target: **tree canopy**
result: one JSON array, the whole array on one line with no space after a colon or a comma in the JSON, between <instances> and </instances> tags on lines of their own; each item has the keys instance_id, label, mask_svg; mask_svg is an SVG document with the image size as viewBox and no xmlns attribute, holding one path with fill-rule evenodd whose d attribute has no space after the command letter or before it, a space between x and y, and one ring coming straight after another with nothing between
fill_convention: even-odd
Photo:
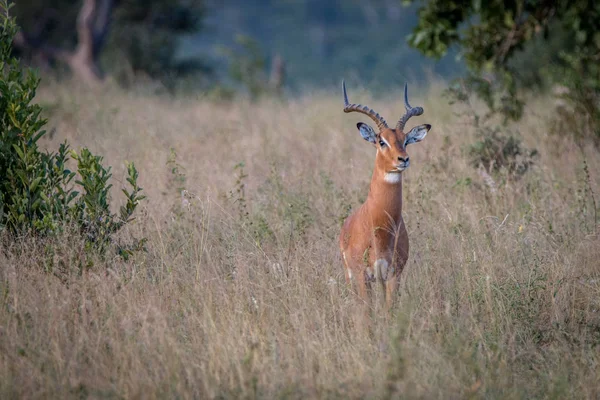
<instances>
[{"instance_id":1,"label":"tree canopy","mask_svg":"<svg viewBox=\"0 0 600 400\"><path fill-rule=\"evenodd\" d=\"M559 35L565 36L565 40L561 44L559 54L555 54L555 61L565 60L571 55L576 55L581 62L581 67L587 69L600 60L600 3L589 0L535 1L506 1L495 0L487 2L468 0L459 0L449 1L433 0L425 3L418 11L418 23L408 40L409 44L428 56L439 57L446 54L449 48L454 45L458 46L468 66L476 70L510 67L510 60L531 41L540 37L548 42L549 38Z\"/></svg>"},{"instance_id":2,"label":"tree canopy","mask_svg":"<svg viewBox=\"0 0 600 400\"><path fill-rule=\"evenodd\" d=\"M559 84L568 88L570 97L576 104L578 109L591 119L596 131L600 125L600 114L597 109L600 104L600 3L589 0L526 0L507 1L495 0L484 2L479 0L426 1L411 1L407 3L419 3L418 22L408 39L410 45L430 57L438 58L446 54L451 47L456 47L472 73L479 74L490 72L514 95L516 86L529 86L532 82L539 83Z\"/></svg>"}]
</instances>

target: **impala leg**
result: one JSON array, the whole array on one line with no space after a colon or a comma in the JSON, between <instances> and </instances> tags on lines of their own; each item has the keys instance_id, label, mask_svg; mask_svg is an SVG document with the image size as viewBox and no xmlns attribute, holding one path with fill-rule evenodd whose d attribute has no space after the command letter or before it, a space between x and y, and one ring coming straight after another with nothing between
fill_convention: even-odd
<instances>
[{"instance_id":1,"label":"impala leg","mask_svg":"<svg viewBox=\"0 0 600 400\"><path fill-rule=\"evenodd\" d=\"M396 232L396 236L397 240L394 249L391 274L386 283L386 305L388 310L390 310L397 298L397 292L399 287L401 275L408 259L409 249L408 233L407 232L403 220L400 223Z\"/></svg>"},{"instance_id":2,"label":"impala leg","mask_svg":"<svg viewBox=\"0 0 600 400\"><path fill-rule=\"evenodd\" d=\"M399 276L395 275L389 277L385 283L385 287L386 307L387 311L390 311L396 299L399 282Z\"/></svg>"},{"instance_id":3,"label":"impala leg","mask_svg":"<svg viewBox=\"0 0 600 400\"><path fill-rule=\"evenodd\" d=\"M368 281L365 273L360 273L354 278L357 288L358 295L360 299L359 311L356 316L358 319L358 325L362 335L370 335L371 319L370 311L371 307L371 283Z\"/></svg>"},{"instance_id":4,"label":"impala leg","mask_svg":"<svg viewBox=\"0 0 600 400\"><path fill-rule=\"evenodd\" d=\"M387 288L386 280L380 279L379 278L380 288L381 290L379 291L380 303L381 307L384 307L386 304L386 286Z\"/></svg>"},{"instance_id":5,"label":"impala leg","mask_svg":"<svg viewBox=\"0 0 600 400\"><path fill-rule=\"evenodd\" d=\"M351 287L352 287L352 271L350 271L350 265L349 267L348 262L346 259L346 254L342 249L342 257L344 260L344 272L346 276L346 284Z\"/></svg>"},{"instance_id":6,"label":"impala leg","mask_svg":"<svg viewBox=\"0 0 600 400\"><path fill-rule=\"evenodd\" d=\"M386 283L387 277L389 273L389 264L386 258L382 257L377 259L374 263L374 267L373 265L375 275L378 285L381 290L377 291L376 295L382 308L386 306Z\"/></svg>"},{"instance_id":7,"label":"impala leg","mask_svg":"<svg viewBox=\"0 0 600 400\"><path fill-rule=\"evenodd\" d=\"M370 283L366 278L365 273L358 272L356 271L360 271L360 268L352 268L357 266L351 257L347 258L344 252L342 252L342 257L343 257L346 282L351 290L355 286L361 302L368 306L369 302Z\"/></svg>"},{"instance_id":8,"label":"impala leg","mask_svg":"<svg viewBox=\"0 0 600 400\"><path fill-rule=\"evenodd\" d=\"M370 298L371 286L370 282L366 280L365 274L357 274L356 281L358 290L358 294L362 302L368 307L370 304Z\"/></svg>"},{"instance_id":9,"label":"impala leg","mask_svg":"<svg viewBox=\"0 0 600 400\"><path fill-rule=\"evenodd\" d=\"M351 291L353 287L352 281L353 275L353 274L351 270L344 251L342 249L342 255L344 267L345 278L347 286Z\"/></svg>"}]
</instances>

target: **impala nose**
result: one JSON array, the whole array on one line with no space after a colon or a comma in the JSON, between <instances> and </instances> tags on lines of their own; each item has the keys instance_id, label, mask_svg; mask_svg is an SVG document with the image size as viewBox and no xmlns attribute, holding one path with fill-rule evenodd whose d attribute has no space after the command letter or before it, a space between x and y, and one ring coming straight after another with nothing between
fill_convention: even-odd
<instances>
[{"instance_id":1,"label":"impala nose","mask_svg":"<svg viewBox=\"0 0 600 400\"><path fill-rule=\"evenodd\" d=\"M402 162L407 163L409 162L409 157L403 157L399 156L398 159L398 160Z\"/></svg>"}]
</instances>

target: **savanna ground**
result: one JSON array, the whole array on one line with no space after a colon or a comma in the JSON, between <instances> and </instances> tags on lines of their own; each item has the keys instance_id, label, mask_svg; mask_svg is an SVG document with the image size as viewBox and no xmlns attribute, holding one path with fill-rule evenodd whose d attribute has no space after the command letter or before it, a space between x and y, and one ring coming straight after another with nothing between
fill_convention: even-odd
<instances>
[{"instance_id":1,"label":"savanna ground","mask_svg":"<svg viewBox=\"0 0 600 400\"><path fill-rule=\"evenodd\" d=\"M441 97L441 83L426 89L411 88L412 105L423 105L426 113L408 124L429 123L434 126L424 142L409 146L412 165L404 174L404 212L412 250L402 278L401 295L390 319L375 305L370 334L358 329L356 295L345 286L337 239L342 219L366 197L374 158L374 149L360 138L355 126L360 116L343 114L340 92L318 93L287 101L216 103L201 99L178 100L127 93L111 88L100 94L51 84L37 96L49 113L52 131L44 141L52 149L66 138L74 147L87 146L113 166L116 203L125 174L124 160L134 161L140 172L140 181L147 197L135 219L118 237L126 243L145 236L145 249L126 261L117 256L89 259L76 235L67 235L49 244L24 237L19 244L3 239L0 257L0 398L389 398L598 398L600 394L600 242L594 204L600 201L600 153L588 142L579 147L568 132L552 133L552 99L533 99L523 120L509 129L521 133L525 146L539 150L535 166L518 180L500 172L495 194L468 162L462 149L474 140L472 123ZM392 122L404 112L400 96L374 99L369 93L350 88L351 100L370 105ZM80 274L82 260L91 265Z\"/></svg>"}]
</instances>

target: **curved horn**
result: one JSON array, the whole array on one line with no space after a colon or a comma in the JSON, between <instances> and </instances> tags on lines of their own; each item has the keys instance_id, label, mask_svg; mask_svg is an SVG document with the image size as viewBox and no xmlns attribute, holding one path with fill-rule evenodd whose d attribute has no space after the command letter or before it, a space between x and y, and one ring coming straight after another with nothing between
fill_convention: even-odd
<instances>
[{"instance_id":1,"label":"curved horn","mask_svg":"<svg viewBox=\"0 0 600 400\"><path fill-rule=\"evenodd\" d=\"M350 104L348 98L346 88L345 81L343 81L344 111L346 113L354 112L358 112L366 115L370 117L376 124L380 131L388 128L386 120L369 107L358 104Z\"/></svg>"},{"instance_id":2,"label":"curved horn","mask_svg":"<svg viewBox=\"0 0 600 400\"><path fill-rule=\"evenodd\" d=\"M411 107L408 101L407 83L405 83L404 92L404 98L406 113L401 117L396 126L397 131L403 131L405 125L408 120L412 117L421 115L424 111L422 107Z\"/></svg>"}]
</instances>

